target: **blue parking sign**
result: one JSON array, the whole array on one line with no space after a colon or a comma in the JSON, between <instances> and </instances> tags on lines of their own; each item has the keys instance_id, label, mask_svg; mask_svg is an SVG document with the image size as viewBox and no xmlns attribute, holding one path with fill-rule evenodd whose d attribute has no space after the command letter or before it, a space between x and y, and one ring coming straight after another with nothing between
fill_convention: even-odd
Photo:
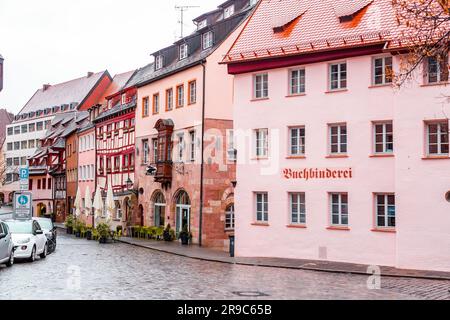
<instances>
[{"instance_id":1,"label":"blue parking sign","mask_svg":"<svg viewBox=\"0 0 450 320\"><path fill-rule=\"evenodd\" d=\"M20 168L19 175L20 173L20 179L28 179L29 177L29 169L27 168Z\"/></svg>"}]
</instances>

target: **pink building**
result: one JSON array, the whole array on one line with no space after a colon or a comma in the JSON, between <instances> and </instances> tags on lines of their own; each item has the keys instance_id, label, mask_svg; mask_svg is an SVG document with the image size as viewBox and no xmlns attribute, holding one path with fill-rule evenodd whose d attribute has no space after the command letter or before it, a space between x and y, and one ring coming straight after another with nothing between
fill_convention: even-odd
<instances>
[{"instance_id":1,"label":"pink building","mask_svg":"<svg viewBox=\"0 0 450 320\"><path fill-rule=\"evenodd\" d=\"M262 0L246 26L224 59L230 74L234 74L234 127L238 152L236 200L236 255L241 256L275 257L337 261L404 268L450 271L450 170L448 117L450 105L438 99L443 93L448 94L448 63L438 66L432 56L418 69L415 81L400 89L393 89L389 70L398 70L400 62L394 14L389 0L353 1L300 1L292 0L274 1Z\"/></svg>"},{"instance_id":2,"label":"pink building","mask_svg":"<svg viewBox=\"0 0 450 320\"><path fill-rule=\"evenodd\" d=\"M154 53L155 63L142 68L135 78L138 94L138 105L136 111L136 164L137 186L139 190L139 207L142 223L148 226L164 227L170 224L178 235L186 227L192 234L192 243L227 251L229 247L229 236L234 235L234 209L233 182L235 178L235 168L234 153L226 152L231 148L228 137L232 136L232 117L233 77L227 74L226 66L219 63L236 38L254 7L252 1L244 0L231 0L219 5L217 9L206 13L193 20L198 30L173 44Z\"/></svg>"}]
</instances>

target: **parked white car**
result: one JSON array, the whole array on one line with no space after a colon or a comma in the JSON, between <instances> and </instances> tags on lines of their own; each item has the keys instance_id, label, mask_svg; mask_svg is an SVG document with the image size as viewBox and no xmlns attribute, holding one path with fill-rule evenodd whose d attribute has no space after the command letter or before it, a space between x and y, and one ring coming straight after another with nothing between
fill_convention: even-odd
<instances>
[{"instance_id":1,"label":"parked white car","mask_svg":"<svg viewBox=\"0 0 450 320\"><path fill-rule=\"evenodd\" d=\"M15 250L14 253L14 259L27 259L31 262L35 261L38 254L42 258L46 258L48 251L48 247L47 238L38 222L34 220L6 220L5 222L8 226L11 233Z\"/></svg>"},{"instance_id":2,"label":"parked white car","mask_svg":"<svg viewBox=\"0 0 450 320\"><path fill-rule=\"evenodd\" d=\"M10 232L8 227L5 222L0 221L0 264L6 264L6 266L11 267L14 263L14 247Z\"/></svg>"}]
</instances>

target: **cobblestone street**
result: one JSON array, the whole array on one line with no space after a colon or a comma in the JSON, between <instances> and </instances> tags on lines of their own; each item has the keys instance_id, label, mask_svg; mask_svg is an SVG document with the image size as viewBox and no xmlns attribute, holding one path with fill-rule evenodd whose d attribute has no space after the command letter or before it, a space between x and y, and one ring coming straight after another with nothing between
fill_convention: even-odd
<instances>
[{"instance_id":1,"label":"cobblestone street","mask_svg":"<svg viewBox=\"0 0 450 320\"><path fill-rule=\"evenodd\" d=\"M366 285L367 277L361 275L337 274L321 272L235 265L201 261L132 246L120 243L100 245L96 242L73 238L60 233L57 251L44 259L38 259L35 263L17 262L12 268L0 267L0 299L236 299L437 299L449 299L450 281L392 278L381 278L381 289L369 290Z\"/></svg>"}]
</instances>

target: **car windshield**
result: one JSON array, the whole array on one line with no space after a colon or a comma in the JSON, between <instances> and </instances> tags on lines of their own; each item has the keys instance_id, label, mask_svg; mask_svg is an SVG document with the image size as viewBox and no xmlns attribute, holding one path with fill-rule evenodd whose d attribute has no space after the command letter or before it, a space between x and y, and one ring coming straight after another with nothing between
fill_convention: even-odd
<instances>
[{"instance_id":1,"label":"car windshield","mask_svg":"<svg viewBox=\"0 0 450 320\"><path fill-rule=\"evenodd\" d=\"M51 230L53 229L53 225L51 220L41 219L39 219L38 222L40 224L41 228L47 230Z\"/></svg>"},{"instance_id":2,"label":"car windshield","mask_svg":"<svg viewBox=\"0 0 450 320\"><path fill-rule=\"evenodd\" d=\"M11 233L24 234L31 234L32 232L32 225L31 221L9 221L7 222L6 222L9 227Z\"/></svg>"}]
</instances>

